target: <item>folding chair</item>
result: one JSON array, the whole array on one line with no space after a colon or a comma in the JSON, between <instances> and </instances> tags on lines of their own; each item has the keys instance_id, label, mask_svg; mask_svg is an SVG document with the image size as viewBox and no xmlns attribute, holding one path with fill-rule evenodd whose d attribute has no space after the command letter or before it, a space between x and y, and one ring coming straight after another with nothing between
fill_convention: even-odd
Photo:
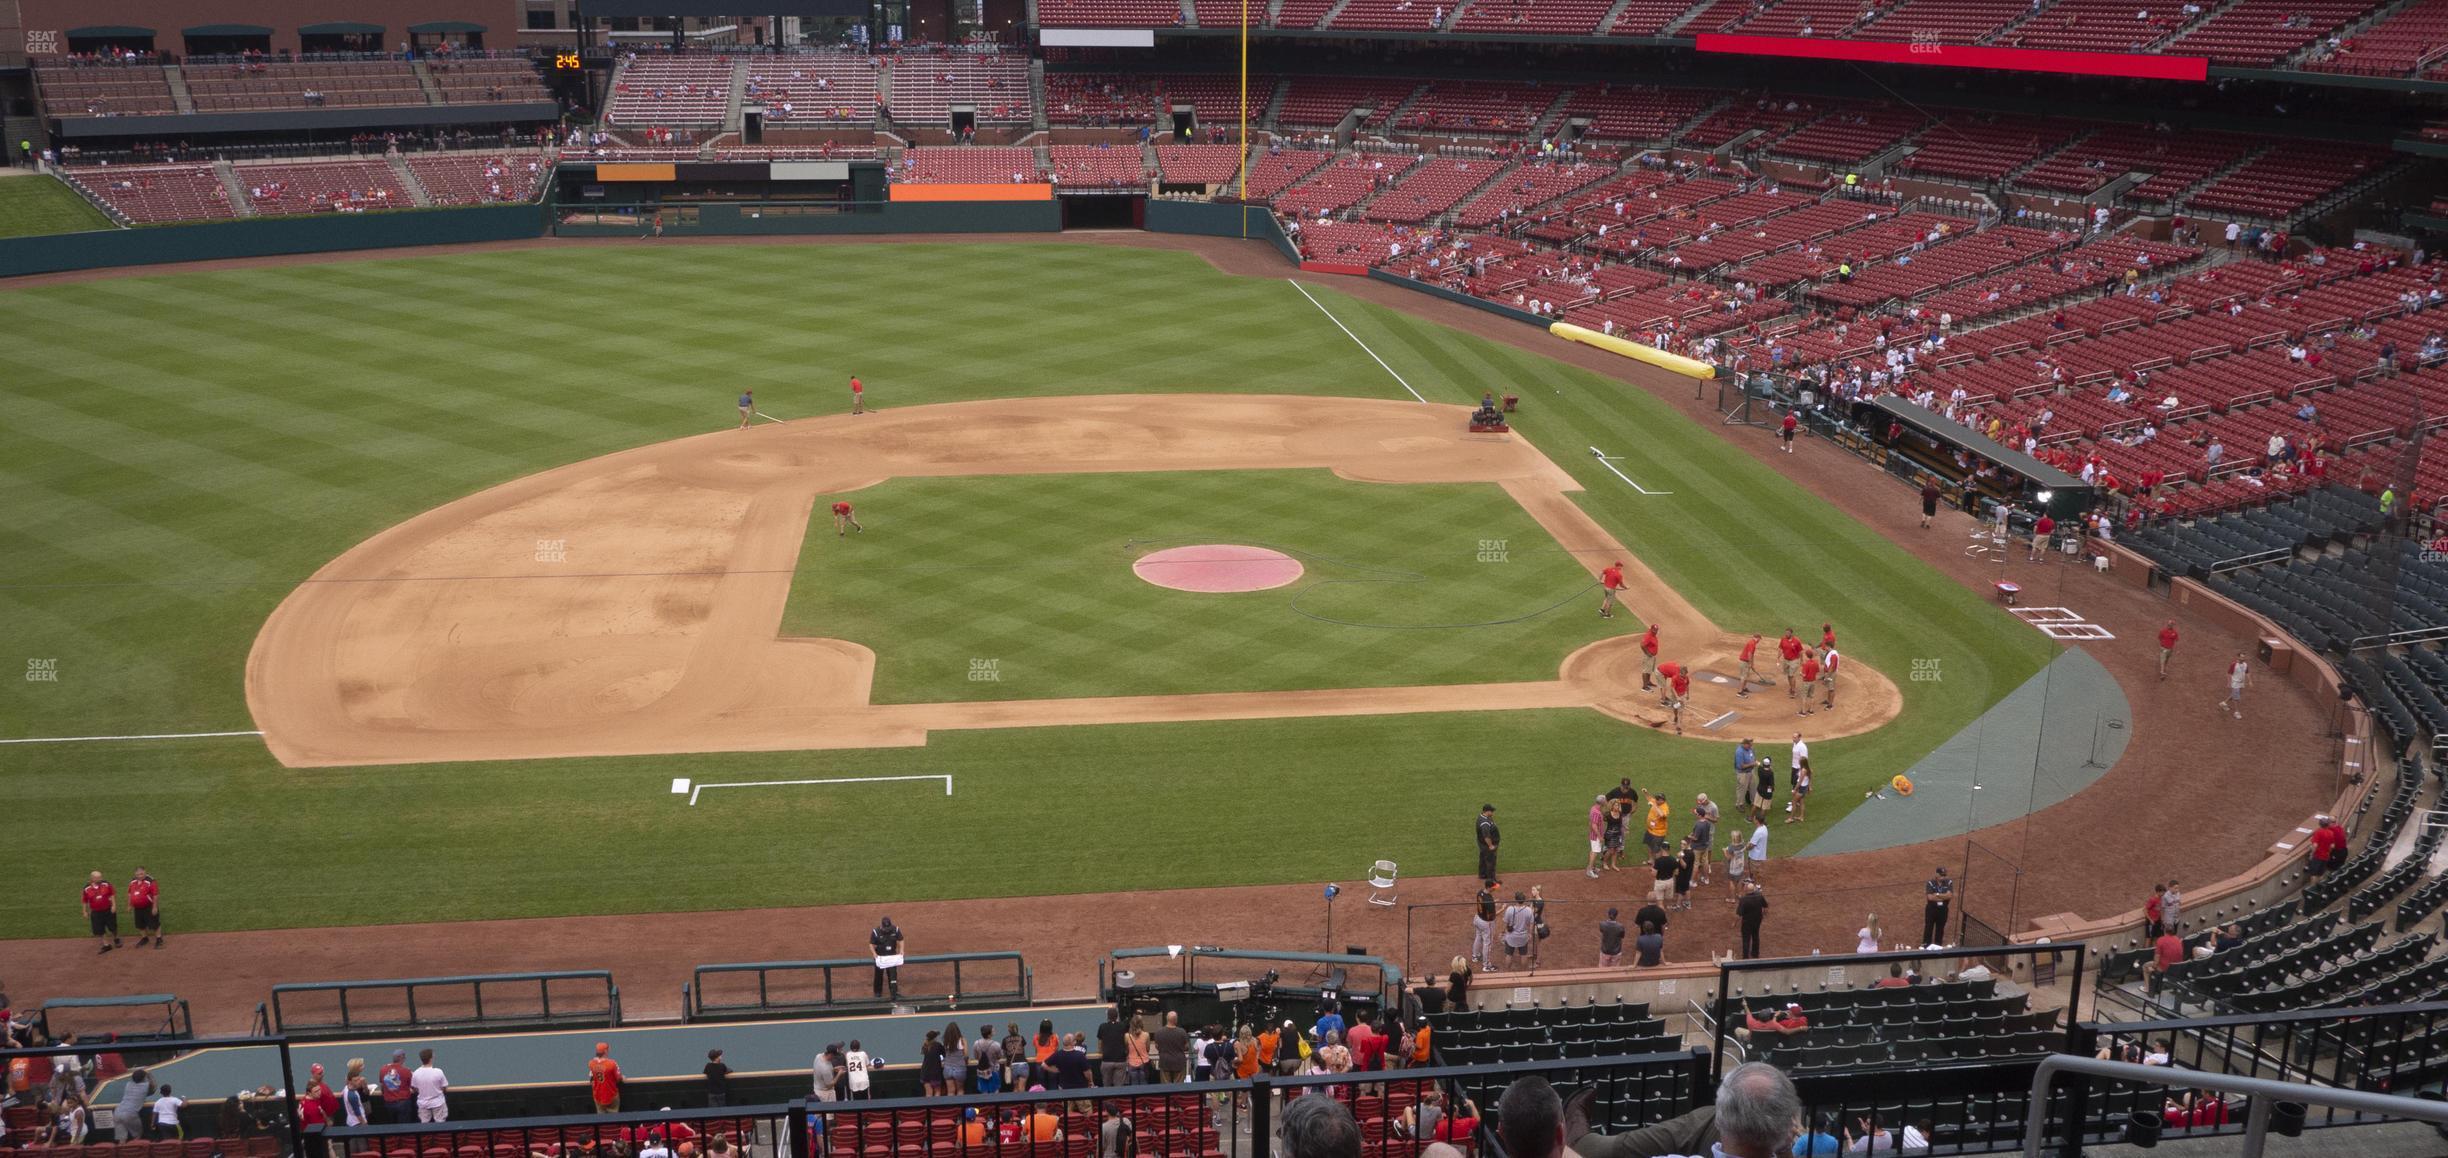
<instances>
[{"instance_id":1,"label":"folding chair","mask_svg":"<svg viewBox=\"0 0 2448 1158\"><path fill-rule=\"evenodd\" d=\"M1368 899L1371 905L1390 907L1397 903L1397 897L1390 891L1395 888L1398 876L1397 863L1390 860L1380 859L1373 864L1368 881L1373 889Z\"/></svg>"}]
</instances>

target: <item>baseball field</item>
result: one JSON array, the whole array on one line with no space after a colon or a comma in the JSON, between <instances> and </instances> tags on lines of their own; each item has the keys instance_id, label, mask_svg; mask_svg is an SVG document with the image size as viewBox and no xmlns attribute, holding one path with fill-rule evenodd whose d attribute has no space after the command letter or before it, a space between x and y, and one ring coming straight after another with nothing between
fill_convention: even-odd
<instances>
[{"instance_id":1,"label":"baseball field","mask_svg":"<svg viewBox=\"0 0 2448 1158\"><path fill-rule=\"evenodd\" d=\"M1598 554L1627 550L1681 614L1735 633L1837 625L1848 659L1893 688L1892 716L1812 733L1821 791L1794 849L2047 664L2056 645L1638 388L1307 283L1226 275L1192 254L1089 245L646 246L541 248L114 277L0 289L0 322L18 355L0 400L0 616L13 648L0 725L0 744L0 770L61 883L0 896L0 937L69 935L66 889L87 868L143 864L171 883L184 928L206 930L1050 894L1348 878L1379 856L1415 875L1467 871L1477 805L1500 806L1509 868L1577 867L1589 795L1623 776L1677 796L1725 789L1731 729L1781 740L1796 722L1781 694L1718 730L1677 737L1576 696L1566 659L1624 646L1644 620L1595 616ZM1133 578L1133 559L1167 546L1264 545L1303 562L1290 586L1224 595L1161 590ZM640 722L736 663L758 699L708 710L684 738L640 740ZM1454 420L1487 389L1524 398L1511 441L1465 442ZM329 692L345 738L290 729L281 689ZM609 669L588 640L615 632L692 659ZM1097 706L1213 696L1294 697L1167 716ZM866 530L835 536L827 506L850 498ZM573 739L504 724L551 709ZM763 419L739 432L733 397L750 387ZM853 373L876 413L846 415ZM675 794L673 781L759 788Z\"/></svg>"}]
</instances>

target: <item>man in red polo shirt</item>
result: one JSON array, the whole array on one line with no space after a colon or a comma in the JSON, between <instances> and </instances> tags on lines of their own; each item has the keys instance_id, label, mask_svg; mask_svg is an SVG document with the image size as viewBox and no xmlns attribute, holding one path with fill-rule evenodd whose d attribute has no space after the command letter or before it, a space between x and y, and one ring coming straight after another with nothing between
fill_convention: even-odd
<instances>
[{"instance_id":1,"label":"man in red polo shirt","mask_svg":"<svg viewBox=\"0 0 2448 1158\"><path fill-rule=\"evenodd\" d=\"M1814 713L1810 703L1809 691L1817 682L1821 676L1822 666L1817 656L1813 653L1806 651L1802 654L1799 665L1800 686L1803 690L1800 714L1807 715Z\"/></svg>"},{"instance_id":2,"label":"man in red polo shirt","mask_svg":"<svg viewBox=\"0 0 2448 1158\"><path fill-rule=\"evenodd\" d=\"M1832 623L1823 622L1821 648L1826 649L1834 648L1836 644L1836 634L1833 630Z\"/></svg>"},{"instance_id":3,"label":"man in red polo shirt","mask_svg":"<svg viewBox=\"0 0 2448 1158\"><path fill-rule=\"evenodd\" d=\"M1680 664L1668 664L1661 667L1661 672L1668 668L1674 669L1666 675L1671 693L1668 700L1676 733L1682 734L1682 716L1692 681L1687 668Z\"/></svg>"},{"instance_id":4,"label":"man in red polo shirt","mask_svg":"<svg viewBox=\"0 0 2448 1158\"><path fill-rule=\"evenodd\" d=\"M2043 560L2050 539L2056 527L2055 521L2044 510L2034 523L2029 558L2032 562Z\"/></svg>"},{"instance_id":5,"label":"man in red polo shirt","mask_svg":"<svg viewBox=\"0 0 2448 1158\"><path fill-rule=\"evenodd\" d=\"M1601 617L1611 618L1613 609L1617 604L1619 599L1618 592L1625 588L1621 561L1615 561L1602 570L1600 578L1602 593L1599 613Z\"/></svg>"},{"instance_id":6,"label":"man in red polo shirt","mask_svg":"<svg viewBox=\"0 0 2448 1158\"><path fill-rule=\"evenodd\" d=\"M852 415L859 415L864 413L863 391L863 384L857 376L852 375L849 382L852 399Z\"/></svg>"},{"instance_id":7,"label":"man in red polo shirt","mask_svg":"<svg viewBox=\"0 0 2448 1158\"><path fill-rule=\"evenodd\" d=\"M2175 619L2167 620L2157 635L2161 650L2158 667L2159 678L2164 681L2167 677L2168 663L2180 638Z\"/></svg>"},{"instance_id":8,"label":"man in red polo shirt","mask_svg":"<svg viewBox=\"0 0 2448 1158\"><path fill-rule=\"evenodd\" d=\"M159 883L140 865L135 870L127 891L135 926L140 934L138 945L143 947L149 938L157 949L167 938L162 935L158 903Z\"/></svg>"},{"instance_id":9,"label":"man in red polo shirt","mask_svg":"<svg viewBox=\"0 0 2448 1158\"><path fill-rule=\"evenodd\" d=\"M1794 411L1788 410L1780 424L1779 434L1784 452L1789 454L1793 453L1793 443L1798 429L1798 418Z\"/></svg>"},{"instance_id":10,"label":"man in red polo shirt","mask_svg":"<svg viewBox=\"0 0 2448 1158\"><path fill-rule=\"evenodd\" d=\"M847 501L837 501L832 504L832 511L836 522L837 536L846 535L847 531L854 529L863 532L863 528L855 517L853 511L853 505Z\"/></svg>"},{"instance_id":11,"label":"man in red polo shirt","mask_svg":"<svg viewBox=\"0 0 2448 1158\"><path fill-rule=\"evenodd\" d=\"M1799 663L1806 649L1790 627L1785 630L1778 646L1783 675L1788 685L1789 699L1798 696L1798 685L1796 681Z\"/></svg>"},{"instance_id":12,"label":"man in red polo shirt","mask_svg":"<svg viewBox=\"0 0 2448 1158\"><path fill-rule=\"evenodd\" d=\"M1754 682L1766 684L1771 682L1764 679L1756 666L1755 656L1762 639L1760 633L1753 632L1743 646L1739 655L1740 666L1739 675L1741 685L1737 698L1746 698L1751 694L1750 689Z\"/></svg>"},{"instance_id":13,"label":"man in red polo shirt","mask_svg":"<svg viewBox=\"0 0 2448 1158\"><path fill-rule=\"evenodd\" d=\"M1653 623L1647 627L1640 645L1643 658L1642 691L1654 690L1656 686L1655 678L1659 670L1660 639L1658 626Z\"/></svg>"},{"instance_id":14,"label":"man in red polo shirt","mask_svg":"<svg viewBox=\"0 0 2448 1158\"><path fill-rule=\"evenodd\" d=\"M89 927L99 943L99 953L106 953L120 946L116 906L116 890L100 871L92 871L82 895L83 907L89 918Z\"/></svg>"}]
</instances>

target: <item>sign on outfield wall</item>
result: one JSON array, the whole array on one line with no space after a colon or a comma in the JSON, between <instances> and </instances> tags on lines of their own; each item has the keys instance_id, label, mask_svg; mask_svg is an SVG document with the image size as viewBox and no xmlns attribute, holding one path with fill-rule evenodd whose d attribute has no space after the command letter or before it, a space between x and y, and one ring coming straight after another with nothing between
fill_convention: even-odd
<instances>
[{"instance_id":1,"label":"sign on outfield wall","mask_svg":"<svg viewBox=\"0 0 2448 1158\"><path fill-rule=\"evenodd\" d=\"M57 30L36 30L30 29L25 32L25 53L30 56L35 55L59 54L59 34Z\"/></svg>"}]
</instances>

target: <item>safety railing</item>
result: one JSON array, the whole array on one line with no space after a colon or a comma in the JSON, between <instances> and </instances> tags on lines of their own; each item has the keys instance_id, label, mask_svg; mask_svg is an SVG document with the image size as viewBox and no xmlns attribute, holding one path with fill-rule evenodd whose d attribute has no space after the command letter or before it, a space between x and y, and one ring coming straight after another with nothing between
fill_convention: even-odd
<instances>
[{"instance_id":1,"label":"safety railing","mask_svg":"<svg viewBox=\"0 0 2448 1158\"><path fill-rule=\"evenodd\" d=\"M889 980L869 957L799 961L752 962L699 965L683 990L683 1017L692 1022L809 1015L871 1009L893 1005L936 1006L1028 1005L1033 999L1033 974L1020 953L1001 951L906 956Z\"/></svg>"},{"instance_id":2,"label":"safety railing","mask_svg":"<svg viewBox=\"0 0 2448 1158\"><path fill-rule=\"evenodd\" d=\"M271 1028L288 1036L354 1036L368 1031L501 1030L564 1027L614 1026L620 1023L620 994L609 970L583 970L276 985L272 991Z\"/></svg>"}]
</instances>

